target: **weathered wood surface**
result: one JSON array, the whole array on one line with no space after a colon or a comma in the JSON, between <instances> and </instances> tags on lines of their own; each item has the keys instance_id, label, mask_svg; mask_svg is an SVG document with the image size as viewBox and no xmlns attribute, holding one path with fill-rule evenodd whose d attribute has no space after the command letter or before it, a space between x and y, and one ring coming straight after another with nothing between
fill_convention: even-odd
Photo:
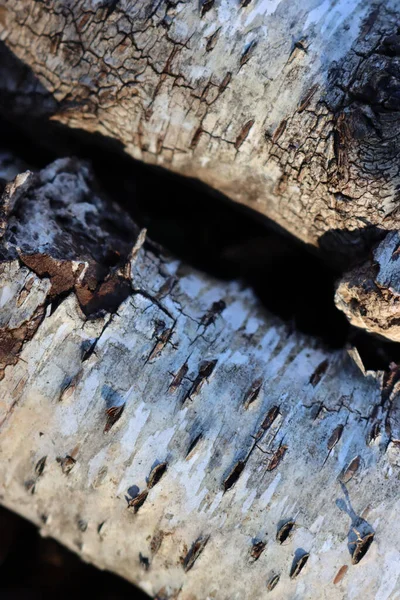
<instances>
[{"instance_id":1,"label":"weathered wood surface","mask_svg":"<svg viewBox=\"0 0 400 600\"><path fill-rule=\"evenodd\" d=\"M348 268L359 259L367 260L371 247L389 232L398 230L399 63L400 39L398 32L399 8L397 0L377 4L372 0L297 0L251 1L221 0L182 2L70 0L13 0L0 0L0 37L21 64L2 53L0 105L3 112L42 117L46 115L68 126L102 134L119 142L134 157L198 179L269 218L311 246L317 246L333 264ZM354 323L397 341L397 305L390 290L373 283L373 273L360 282L364 290L355 301L345 278L337 302ZM394 278L398 278L396 263L391 264Z\"/></svg>"},{"instance_id":2,"label":"weathered wood surface","mask_svg":"<svg viewBox=\"0 0 400 600\"><path fill-rule=\"evenodd\" d=\"M394 366L390 374L364 372L355 352L323 350L314 340L295 333L261 308L251 292L237 283L218 283L161 253L139 234L129 218L95 192L87 166L72 160L59 160L39 174L22 175L8 187L2 201L3 226L0 305L1 341L10 341L0 384L0 491L2 503L38 524L44 535L51 535L92 563L119 573L159 598L234 600L239 598L398 599L400 571L398 512L399 428L398 369Z\"/></svg>"},{"instance_id":3,"label":"weathered wood surface","mask_svg":"<svg viewBox=\"0 0 400 600\"><path fill-rule=\"evenodd\" d=\"M400 342L400 270L398 260L400 253L400 240L398 231L393 231L388 233L382 242L376 247L368 260L364 263L349 271L340 282L336 291L335 300L337 307L344 311L349 320L352 324L369 332L383 336L393 341Z\"/></svg>"},{"instance_id":4,"label":"weathered wood surface","mask_svg":"<svg viewBox=\"0 0 400 600\"><path fill-rule=\"evenodd\" d=\"M231 198L261 212L307 243L320 246L337 262L346 264L386 231L397 228L398 189L399 69L400 39L398 33L399 5L396 0L377 3L372 0L250 0L216 0L179 2L116 0L48 0L40 3L34 0L1 0L0 36L16 56L33 70L34 78L4 78L2 99L9 109L49 114L69 126L95 131L120 141L132 156L202 180Z\"/></svg>"}]
</instances>

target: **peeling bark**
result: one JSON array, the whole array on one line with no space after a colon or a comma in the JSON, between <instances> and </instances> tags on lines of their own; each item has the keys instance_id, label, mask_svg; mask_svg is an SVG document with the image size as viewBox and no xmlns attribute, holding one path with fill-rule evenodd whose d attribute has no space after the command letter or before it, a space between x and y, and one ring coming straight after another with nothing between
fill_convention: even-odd
<instances>
[{"instance_id":1,"label":"peeling bark","mask_svg":"<svg viewBox=\"0 0 400 600\"><path fill-rule=\"evenodd\" d=\"M273 2L220 0L209 2L134 2L64 1L4 0L0 2L0 36L14 56L2 51L1 107L8 114L24 115L29 110L30 118L48 116L64 124L117 140L132 157L199 179L233 199L265 215L308 244L318 248L332 263L345 269L367 259L370 249L398 226L399 65L398 3L394 0L378 4L372 0L335 2L278 0ZM392 339L398 338L381 316L390 314L396 320L391 295L371 293L358 301L362 312L382 314L372 324L358 317L341 294L340 304L353 322Z\"/></svg>"},{"instance_id":2,"label":"peeling bark","mask_svg":"<svg viewBox=\"0 0 400 600\"><path fill-rule=\"evenodd\" d=\"M269 591L274 598L395 598L400 579L398 512L399 424L398 388L400 379L396 365L388 374L364 371L355 350L329 352L310 338L295 333L260 307L252 292L235 283L220 283L159 252L140 236L128 217L95 190L87 165L68 159L57 161L38 174L28 174L7 187L2 199L3 221L0 320L4 331L31 326L35 329L16 350L0 381L0 491L2 503L37 523L44 535L51 535L89 561L116 572L142 587L151 596L184 600L209 597L221 600L262 597ZM97 281L94 294L100 295L102 283L118 276L129 283L129 292L114 308L107 305L88 313L80 297L80 286L101 253L118 248L120 259ZM55 284L53 272L36 267L43 260L61 261L59 240L67 263L85 266L67 288ZM33 209L42 211L40 222L28 220ZM105 228L110 219L117 225L107 236Z\"/></svg>"},{"instance_id":3,"label":"peeling bark","mask_svg":"<svg viewBox=\"0 0 400 600\"><path fill-rule=\"evenodd\" d=\"M237 283L223 284L201 274L151 246L126 214L98 192L86 164L67 158L38 173L23 173L5 188L0 207L0 500L94 564L121 574L157 598L202 599L258 598L269 592L275 598L354 598L395 599L400 583L398 473L400 458L399 366L392 364L388 373L366 372L355 349L331 352L288 328L261 308L252 293ZM399 36L397 3L293 1L194 2L0 1L0 36L14 55L2 54L1 106L16 115L49 116L65 124L116 139L134 157L197 178L268 217L345 267L360 258L368 261L348 274L337 289L336 301L354 324L398 341L397 209L398 195ZM379 241L372 257L367 252Z\"/></svg>"}]
</instances>

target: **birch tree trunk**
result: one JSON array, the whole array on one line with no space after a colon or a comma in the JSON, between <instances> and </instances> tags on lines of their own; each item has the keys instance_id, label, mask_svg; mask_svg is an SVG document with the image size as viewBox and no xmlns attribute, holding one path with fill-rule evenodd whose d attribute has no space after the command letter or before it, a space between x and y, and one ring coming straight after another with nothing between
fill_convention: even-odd
<instances>
[{"instance_id":1,"label":"birch tree trunk","mask_svg":"<svg viewBox=\"0 0 400 600\"><path fill-rule=\"evenodd\" d=\"M133 157L197 178L268 217L309 244L323 247L334 261L348 264L385 231L397 228L398 189L399 69L400 39L398 35L399 6L396 0L378 4L371 0L341 0L337 2L317 0L209 0L179 2L116 0L48 0L44 3L31 0L1 1L0 35L12 52L31 68L36 78L6 85L10 107L50 113L60 122L117 139Z\"/></svg>"},{"instance_id":2,"label":"birch tree trunk","mask_svg":"<svg viewBox=\"0 0 400 600\"><path fill-rule=\"evenodd\" d=\"M399 426L399 371L395 365L389 374L365 372L355 350L328 352L309 338L294 333L259 306L252 293L235 283L221 284L162 254L138 232L128 216L96 192L87 165L63 158L37 174L21 174L7 188L2 200L2 247L0 314L2 351L0 466L1 502L39 525L43 535L50 535L100 567L117 572L157 598L228 600L261 597L270 592L271 598L354 598L397 599L400 577L398 510Z\"/></svg>"},{"instance_id":3,"label":"birch tree trunk","mask_svg":"<svg viewBox=\"0 0 400 600\"><path fill-rule=\"evenodd\" d=\"M0 490L2 503L25 516L86 559L122 575L158 598L201 599L271 598L399 598L400 572L397 483L400 460L399 369L394 363L388 373L365 372L355 349L329 352L310 339L293 332L259 306L252 293L237 283L222 284L165 255L141 234L126 214L99 195L86 165L66 158L37 174L21 174L6 190L1 203L0 392ZM70 126L98 132L121 142L132 156L197 178L272 219L308 244L321 247L337 264L350 265L397 225L398 153L398 6L394 0L379 6L371 2L274 1L138 2L0 0L0 33L7 46L24 64L20 79L8 67L14 58L3 61L1 105L15 114L48 115ZM397 233L388 233L372 260L338 290L338 301L355 322L375 331L397 338ZM375 318L389 294L390 321Z\"/></svg>"},{"instance_id":4,"label":"birch tree trunk","mask_svg":"<svg viewBox=\"0 0 400 600\"><path fill-rule=\"evenodd\" d=\"M269 218L311 246L316 247L339 268L350 268L360 259L368 260L369 249L389 232L398 228L399 77L400 37L398 31L399 7L396 0L378 4L372 0L241 0L205 0L186 2L111 0L60 1L0 0L0 37L25 66L16 78L17 63L8 66L3 53L2 108L23 115L49 115L61 123L118 140L131 156L198 179ZM353 323L394 340L398 339L398 293L391 286L378 283L375 263L362 270L345 278L336 302Z\"/></svg>"}]
</instances>

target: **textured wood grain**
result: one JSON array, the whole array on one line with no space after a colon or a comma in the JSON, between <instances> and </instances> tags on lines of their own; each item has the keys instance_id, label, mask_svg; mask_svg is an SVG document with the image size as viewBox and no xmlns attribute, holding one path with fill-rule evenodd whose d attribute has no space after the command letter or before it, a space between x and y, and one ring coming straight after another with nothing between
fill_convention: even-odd
<instances>
[{"instance_id":1,"label":"textured wood grain","mask_svg":"<svg viewBox=\"0 0 400 600\"><path fill-rule=\"evenodd\" d=\"M30 119L49 117L68 126L99 134L121 145L130 156L196 178L267 217L314 248L339 269L353 268L358 261L370 260L369 251L389 233L398 229L399 73L400 38L398 34L399 6L396 0L378 4L371 0L332 1L255 0L243 3L232 0L205 2L104 1L18 0L11 2L0 1L0 37L6 44L1 53L0 104L3 114ZM353 323L396 341L398 309L391 293L376 293L371 275L358 271L357 287L365 289L350 306L353 292L342 293L352 275L345 276L337 302Z\"/></svg>"},{"instance_id":2,"label":"textured wood grain","mask_svg":"<svg viewBox=\"0 0 400 600\"><path fill-rule=\"evenodd\" d=\"M398 368L389 374L364 372L355 350L328 352L309 338L296 334L260 307L252 292L235 283L218 282L159 252L142 238L131 255L138 233L132 224L130 242L124 234L129 218L96 192L86 164L62 159L41 172L21 177L5 191L2 204L8 206L3 236L0 319L4 332L28 323L41 311L34 331L15 352L0 381L0 491L2 503L37 523L44 535L50 535L100 567L115 571L158 598L200 599L279 598L351 598L395 599L399 584L398 471L399 465ZM115 227L109 245L121 245L121 259L97 280L95 295L106 281L125 278L131 289L116 308L100 308L86 315L79 300L80 275L68 291L54 292L52 274L35 272L20 260L22 242L25 256L45 256L62 261L53 240L63 239L66 262L83 265L87 273L104 234L98 225L109 219L122 223L121 240ZM41 220L18 228L33 206L41 207ZM50 199L55 209L46 211Z\"/></svg>"},{"instance_id":3,"label":"textured wood grain","mask_svg":"<svg viewBox=\"0 0 400 600\"><path fill-rule=\"evenodd\" d=\"M398 2L298 0L255 0L243 3L233 0L218 0L206 3L184 2L69 0L21 0L1 1L0 37L24 65L23 75L15 79L16 64L2 74L2 103L5 110L42 116L46 114L63 123L117 140L134 157L202 180L234 200L264 214L307 243L322 248L334 263L345 265L364 253L386 231L397 228L398 187L399 77Z\"/></svg>"}]
</instances>

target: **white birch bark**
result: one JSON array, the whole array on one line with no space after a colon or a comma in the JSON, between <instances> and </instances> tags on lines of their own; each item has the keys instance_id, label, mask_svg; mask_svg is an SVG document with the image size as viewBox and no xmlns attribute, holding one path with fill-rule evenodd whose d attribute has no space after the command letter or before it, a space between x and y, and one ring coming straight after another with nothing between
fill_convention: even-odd
<instances>
[{"instance_id":1,"label":"white birch bark","mask_svg":"<svg viewBox=\"0 0 400 600\"><path fill-rule=\"evenodd\" d=\"M36 523L44 535L50 535L101 568L109 569L136 583L153 597L186 599L303 598L396 600L400 583L398 474L400 440L397 366L389 374L364 372L355 351L328 352L311 339L293 332L259 306L252 293L237 283L219 283L158 252L141 240L131 253L137 234L128 217L94 193L87 167L70 160L58 161L39 174L20 177L2 198L3 226L0 309L1 339L16 339L21 331L25 342L8 355L0 384L0 502ZM120 259L93 281L98 252L111 238L106 229L108 219L125 224L119 241L114 227L111 243L120 247ZM121 281L129 281L131 291L109 312L101 309L112 283L126 294ZM40 211L41 220L30 219L33 211ZM87 289L94 291L89 303Z\"/></svg>"},{"instance_id":2,"label":"white birch bark","mask_svg":"<svg viewBox=\"0 0 400 600\"><path fill-rule=\"evenodd\" d=\"M25 66L9 62L2 53L2 111L33 116L51 115L53 120L117 140L131 156L198 179L274 221L312 247L317 246L334 264L347 268L359 259L366 260L371 247L389 232L398 230L400 72L397 59L400 55L399 8L397 0L378 4L372 0L207 0L179 2L116 0L53 0L42 2L31 0L0 1L0 37ZM338 304L353 322L392 339L398 339L398 310L391 291L371 286L373 272L359 282L367 293L338 293Z\"/></svg>"}]
</instances>

